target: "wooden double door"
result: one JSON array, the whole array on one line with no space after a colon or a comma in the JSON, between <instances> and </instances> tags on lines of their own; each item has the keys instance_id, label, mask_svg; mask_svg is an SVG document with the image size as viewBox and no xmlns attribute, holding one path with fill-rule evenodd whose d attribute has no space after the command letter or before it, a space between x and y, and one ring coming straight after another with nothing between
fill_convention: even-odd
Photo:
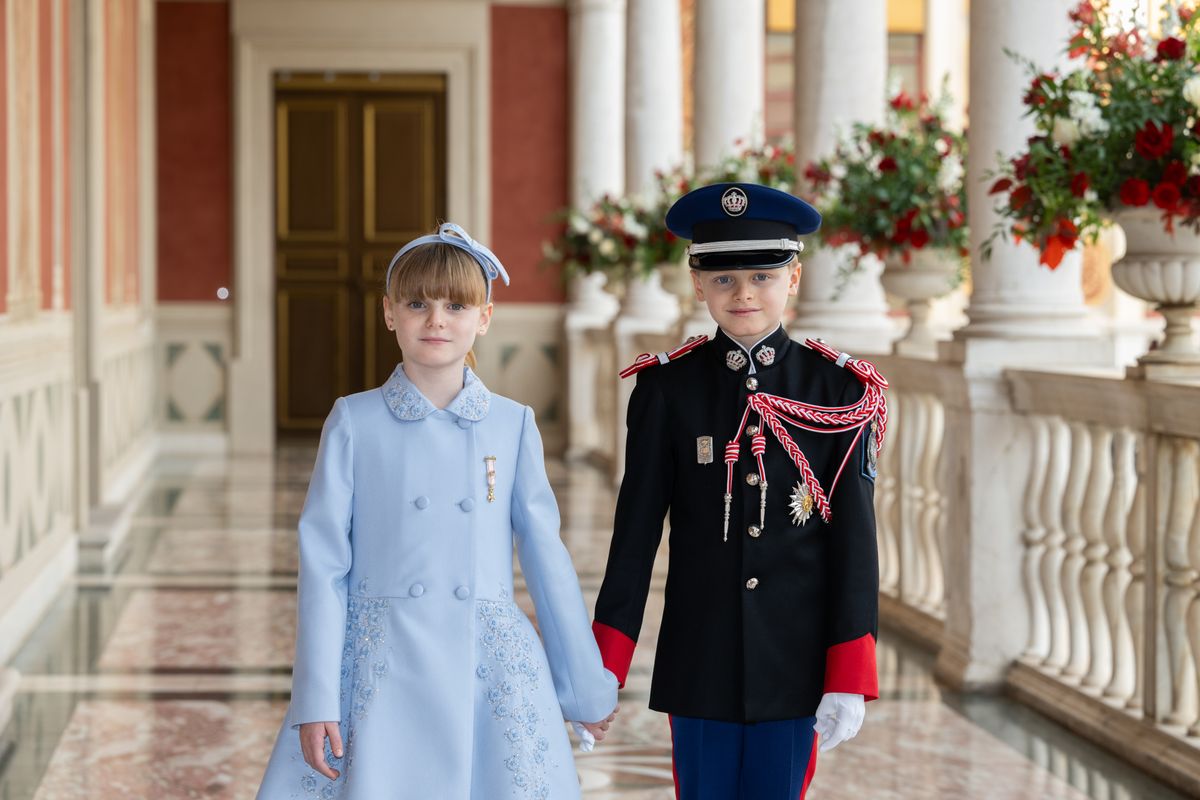
<instances>
[{"instance_id":1,"label":"wooden double door","mask_svg":"<svg viewBox=\"0 0 1200 800\"><path fill-rule=\"evenodd\" d=\"M294 73L275 77L276 191L276 395L278 431L282 436L319 430L336 397L383 383L399 358L394 336L384 326L381 309L384 275L389 260L404 243L431 230L446 215L445 77L437 75L306 75Z\"/></svg>"}]
</instances>

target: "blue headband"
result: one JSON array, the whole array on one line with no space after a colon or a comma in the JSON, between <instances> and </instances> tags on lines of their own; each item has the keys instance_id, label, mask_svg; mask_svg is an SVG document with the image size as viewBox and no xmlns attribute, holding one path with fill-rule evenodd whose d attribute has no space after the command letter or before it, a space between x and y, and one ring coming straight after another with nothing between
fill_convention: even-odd
<instances>
[{"instance_id":1,"label":"blue headband","mask_svg":"<svg viewBox=\"0 0 1200 800\"><path fill-rule=\"evenodd\" d=\"M440 225L436 234L426 235L410 241L395 254L388 266L385 278L385 292L390 290L390 279L394 266L400 257L419 246L440 243L451 245L469 253L480 266L484 274L487 293L487 301L491 302L491 286L494 279L501 278L506 286L511 282L501 262L487 247L473 240L461 226L447 222Z\"/></svg>"}]
</instances>

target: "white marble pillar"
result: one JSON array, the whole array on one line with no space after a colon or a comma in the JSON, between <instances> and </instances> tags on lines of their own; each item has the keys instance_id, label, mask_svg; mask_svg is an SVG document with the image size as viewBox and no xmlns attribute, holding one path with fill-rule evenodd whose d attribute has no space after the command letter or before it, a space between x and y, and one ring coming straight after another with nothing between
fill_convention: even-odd
<instances>
[{"instance_id":1,"label":"white marble pillar","mask_svg":"<svg viewBox=\"0 0 1200 800\"><path fill-rule=\"evenodd\" d=\"M627 193L644 193L654 189L654 170L673 168L683 160L683 94L679 0L628 0L627 29L625 133L625 189Z\"/></svg>"},{"instance_id":2,"label":"white marble pillar","mask_svg":"<svg viewBox=\"0 0 1200 800\"><path fill-rule=\"evenodd\" d=\"M571 201L577 207L585 207L603 193L620 194L624 190L625 0L572 0L569 7L569 28L571 79Z\"/></svg>"},{"instance_id":3,"label":"white marble pillar","mask_svg":"<svg viewBox=\"0 0 1200 800\"><path fill-rule=\"evenodd\" d=\"M944 642L937 661L938 676L957 688L997 687L1027 641L1027 621L1019 614L1003 613L1022 584L1022 497L1026 487L1011 478L1027 471L1032 443L1025 421L1013 411L1006 367L1099 365L1107 361L1106 349L1082 300L1080 252L1071 252L1054 272L1038 264L1038 252L1028 245L998 244L990 261L978 257L979 247L992 230L996 217L984 173L994 165L991 157L973 159L968 166L973 285L968 324L943 349L943 356L961 362L966 379L967 403L951 413L947 436L961 443L959 502L951 505L948 530L959 532L946 540L946 622ZM1074 0L972 0L970 15L970 150L976 154L1012 153L1021 148L1032 127L1022 116L1021 98L1031 78L1002 51L1007 47L1049 69L1056 65L1070 32L1067 14Z\"/></svg>"},{"instance_id":4,"label":"white marble pillar","mask_svg":"<svg viewBox=\"0 0 1200 800\"><path fill-rule=\"evenodd\" d=\"M947 123L960 132L964 126L968 91L967 78L967 62L969 31L967 0L925 0L925 30L922 42L922 72L923 87L931 99L937 100L944 86L953 100L948 110Z\"/></svg>"},{"instance_id":5,"label":"white marble pillar","mask_svg":"<svg viewBox=\"0 0 1200 800\"><path fill-rule=\"evenodd\" d=\"M619 195L624 191L625 0L571 0L569 7L569 30L571 77L571 204L584 210L603 193ZM597 452L610 452L612 392L608 381L602 379L612 367L613 357L608 328L619 307L615 298L603 290L606 276L598 274L574 278L565 322L567 350L568 458L585 458Z\"/></svg>"},{"instance_id":6,"label":"white marble pillar","mask_svg":"<svg viewBox=\"0 0 1200 800\"><path fill-rule=\"evenodd\" d=\"M765 92L765 2L757 0L695 0L694 95L694 142L695 162L698 169L716 164L734 150L736 141L759 143L763 137Z\"/></svg>"},{"instance_id":7,"label":"white marble pillar","mask_svg":"<svg viewBox=\"0 0 1200 800\"><path fill-rule=\"evenodd\" d=\"M797 0L795 34L795 126L796 160L798 167L833 150L838 129L848 129L853 122L882 120L885 107L887 40L887 0L861 0L852 4L839 0ZM820 247L801 259L804 265L796 318L791 329L793 337L821 336L847 351L859 353L887 352L898 333L897 325L887 316L887 303L878 279L883 264L871 258L839 290L838 254Z\"/></svg>"}]
</instances>

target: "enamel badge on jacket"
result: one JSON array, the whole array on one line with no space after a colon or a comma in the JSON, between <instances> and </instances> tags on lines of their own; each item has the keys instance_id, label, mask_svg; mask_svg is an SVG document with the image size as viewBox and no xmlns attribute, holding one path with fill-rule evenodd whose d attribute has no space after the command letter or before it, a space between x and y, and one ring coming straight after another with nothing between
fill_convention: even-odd
<instances>
[{"instance_id":1,"label":"enamel badge on jacket","mask_svg":"<svg viewBox=\"0 0 1200 800\"><path fill-rule=\"evenodd\" d=\"M558 510L545 473L541 441L530 409L490 393L468 369L463 390L445 410L434 409L398 368L384 387L339 399L326 423L300 526L299 622L291 705L267 769L259 798L546 798L576 798L580 791L563 719L595 721L609 714L617 701L615 679L603 669L570 559L560 540ZM296 727L305 722L340 720L344 758L326 757L343 775L332 783L303 763ZM514 542L546 642L545 646L513 599L512 551Z\"/></svg>"}]
</instances>

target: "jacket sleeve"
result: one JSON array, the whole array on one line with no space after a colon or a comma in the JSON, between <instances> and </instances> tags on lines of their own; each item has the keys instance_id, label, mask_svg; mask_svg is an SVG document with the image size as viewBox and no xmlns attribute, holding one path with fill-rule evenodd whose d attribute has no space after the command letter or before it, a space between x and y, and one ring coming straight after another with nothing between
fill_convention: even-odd
<instances>
[{"instance_id":1,"label":"jacket sleeve","mask_svg":"<svg viewBox=\"0 0 1200 800\"><path fill-rule=\"evenodd\" d=\"M314 721L338 721L340 717L340 682L348 597L348 576L351 565L351 534L353 486L353 445L351 427L346 401L339 397L325 423L305 503L299 521L299 561L298 618L292 696L287 722L293 727Z\"/></svg>"},{"instance_id":2,"label":"jacket sleeve","mask_svg":"<svg viewBox=\"0 0 1200 800\"><path fill-rule=\"evenodd\" d=\"M829 620L824 691L861 694L868 700L878 699L878 684L875 649L878 625L878 556L874 507L874 466L868 459L870 423L857 438L851 433L843 438L844 448L850 448L831 499L831 517L827 568L830 576ZM858 380L851 378L838 405L854 404L862 395L863 387ZM846 454L847 449L839 449L838 456Z\"/></svg>"},{"instance_id":3,"label":"jacket sleeve","mask_svg":"<svg viewBox=\"0 0 1200 800\"><path fill-rule=\"evenodd\" d=\"M670 448L665 405L658 383L659 377L654 369L640 373L630 398L626 423L627 431L626 464L615 511L614 526L605 575L597 601L593 629L606 665L624 686L642 624L655 557L660 543L674 479L674 463Z\"/></svg>"},{"instance_id":4,"label":"jacket sleeve","mask_svg":"<svg viewBox=\"0 0 1200 800\"><path fill-rule=\"evenodd\" d=\"M531 408L525 407L512 504L512 522L521 568L534 604L559 703L566 719L583 722L596 722L608 716L617 704L615 677L604 669L598 648L588 627L588 613L570 556L560 538L560 518L557 504L546 474L542 442Z\"/></svg>"}]
</instances>

